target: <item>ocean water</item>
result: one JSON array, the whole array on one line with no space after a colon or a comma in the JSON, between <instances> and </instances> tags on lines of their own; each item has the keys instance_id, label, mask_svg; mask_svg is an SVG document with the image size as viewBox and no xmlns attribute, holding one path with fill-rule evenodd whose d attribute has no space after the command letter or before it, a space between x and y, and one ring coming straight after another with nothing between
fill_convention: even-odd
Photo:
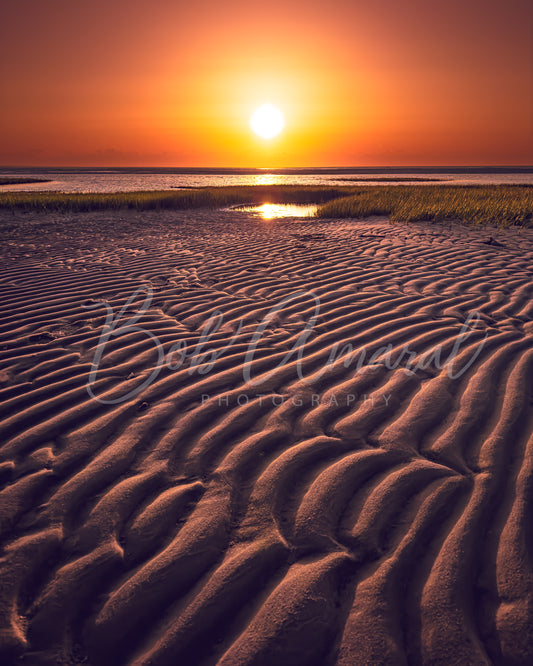
<instances>
[{"instance_id":1,"label":"ocean water","mask_svg":"<svg viewBox=\"0 0 533 666\"><path fill-rule=\"evenodd\" d=\"M283 170L235 169L148 169L126 168L121 169L87 168L80 169L38 168L0 168L0 176L23 176L47 179L51 182L0 186L0 191L51 191L74 192L118 192L142 190L168 190L176 188L234 185L268 185L279 184L302 185L353 185L406 184L410 182L424 184L533 184L533 167L525 167L514 170L510 168L492 169L462 169L458 168L436 169L413 168L292 169Z\"/></svg>"}]
</instances>

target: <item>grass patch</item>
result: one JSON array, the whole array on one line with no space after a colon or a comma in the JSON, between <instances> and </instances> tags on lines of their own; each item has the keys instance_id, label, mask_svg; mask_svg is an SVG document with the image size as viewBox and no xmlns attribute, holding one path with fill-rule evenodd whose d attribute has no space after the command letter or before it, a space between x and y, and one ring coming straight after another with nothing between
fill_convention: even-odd
<instances>
[{"instance_id":1,"label":"grass patch","mask_svg":"<svg viewBox=\"0 0 533 666\"><path fill-rule=\"evenodd\" d=\"M384 215L395 221L430 221L459 220L476 224L495 224L499 226L521 225L528 226L533 225L533 185L502 185L472 186L436 185L316 186L273 185L269 186L228 186L178 190L110 193L12 192L0 192L0 209L42 212L78 212L111 209L153 210L166 209L222 208L238 204L286 203L319 205L317 216L325 218L362 218L374 215Z\"/></svg>"},{"instance_id":2,"label":"grass patch","mask_svg":"<svg viewBox=\"0 0 533 666\"><path fill-rule=\"evenodd\" d=\"M355 187L327 187L276 185L274 186L228 186L166 191L148 191L109 193L16 192L0 193L0 208L15 210L76 212L106 209L128 209L143 210L166 209L218 208L239 204L286 203L319 204L335 198L346 196L354 192Z\"/></svg>"},{"instance_id":3,"label":"grass patch","mask_svg":"<svg viewBox=\"0 0 533 666\"><path fill-rule=\"evenodd\" d=\"M46 179L29 177L16 177L8 176L6 177L0 176L0 185L28 184L33 183L42 183L51 182L50 179Z\"/></svg>"},{"instance_id":4,"label":"grass patch","mask_svg":"<svg viewBox=\"0 0 533 666\"><path fill-rule=\"evenodd\" d=\"M451 186L407 185L389 186L359 187L352 195L333 200L319 207L317 216L328 218L362 218L374 215L388 216L393 221L434 221L457 220L475 224L493 224L504 227L515 225L531 226L533 221L533 186L524 185Z\"/></svg>"}]
</instances>

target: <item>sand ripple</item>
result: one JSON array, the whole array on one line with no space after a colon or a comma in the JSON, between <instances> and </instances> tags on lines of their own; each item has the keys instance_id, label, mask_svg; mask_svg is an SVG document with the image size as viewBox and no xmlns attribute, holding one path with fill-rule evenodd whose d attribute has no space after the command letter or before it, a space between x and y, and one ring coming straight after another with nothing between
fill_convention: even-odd
<instances>
[{"instance_id":1,"label":"sand ripple","mask_svg":"<svg viewBox=\"0 0 533 666\"><path fill-rule=\"evenodd\" d=\"M2 251L0 347L0 524L1 528L0 651L4 663L51 664L63 663L163 665L533 664L533 588L531 520L533 488L533 233L528 230L502 232L499 247L484 243L490 233L451 225L391 225L379 219L362 222L260 221L244 213L93 213L73 217L2 217L7 239ZM87 384L106 319L128 305L122 335L109 337L89 394ZM314 317L300 361L289 352ZM354 363L329 362L348 343L354 353ZM199 350L213 312L221 313L218 326ZM455 374L434 360L456 354ZM465 323L477 312L476 328L464 338ZM368 363L384 347L390 362ZM262 321L265 329L250 354L250 343ZM412 352L412 370L405 370L406 347ZM285 298L286 306L264 319ZM179 357L184 347L197 356Z\"/></svg>"}]
</instances>

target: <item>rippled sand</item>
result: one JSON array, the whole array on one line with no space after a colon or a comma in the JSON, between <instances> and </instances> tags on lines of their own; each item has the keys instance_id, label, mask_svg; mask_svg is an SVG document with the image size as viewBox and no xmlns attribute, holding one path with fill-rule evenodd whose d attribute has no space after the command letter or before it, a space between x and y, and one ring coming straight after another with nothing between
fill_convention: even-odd
<instances>
[{"instance_id":1,"label":"rippled sand","mask_svg":"<svg viewBox=\"0 0 533 666\"><path fill-rule=\"evenodd\" d=\"M533 590L531 514L533 495L533 230L510 230L487 242L496 232L452 225L390 224L385 220L322 222L318 220L265 221L241 212L170 212L158 213L88 213L75 216L2 214L1 347L0 512L2 543L0 602L0 654L3 663L48 664L224 665L533 664Z\"/></svg>"}]
</instances>

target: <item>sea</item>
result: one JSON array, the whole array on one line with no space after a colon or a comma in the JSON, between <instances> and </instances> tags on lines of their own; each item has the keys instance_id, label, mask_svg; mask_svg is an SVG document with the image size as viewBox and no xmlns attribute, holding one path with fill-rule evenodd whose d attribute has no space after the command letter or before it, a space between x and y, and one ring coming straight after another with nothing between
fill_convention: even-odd
<instances>
[{"instance_id":1,"label":"sea","mask_svg":"<svg viewBox=\"0 0 533 666\"><path fill-rule=\"evenodd\" d=\"M279 184L296 185L398 185L411 183L436 185L443 184L526 184L533 185L533 167L394 167L350 168L346 167L273 169L175 168L115 168L5 167L0 169L0 176L15 176L45 179L47 182L13 185L0 185L0 191L116 192L181 189L211 186L242 185L275 185Z\"/></svg>"}]
</instances>

